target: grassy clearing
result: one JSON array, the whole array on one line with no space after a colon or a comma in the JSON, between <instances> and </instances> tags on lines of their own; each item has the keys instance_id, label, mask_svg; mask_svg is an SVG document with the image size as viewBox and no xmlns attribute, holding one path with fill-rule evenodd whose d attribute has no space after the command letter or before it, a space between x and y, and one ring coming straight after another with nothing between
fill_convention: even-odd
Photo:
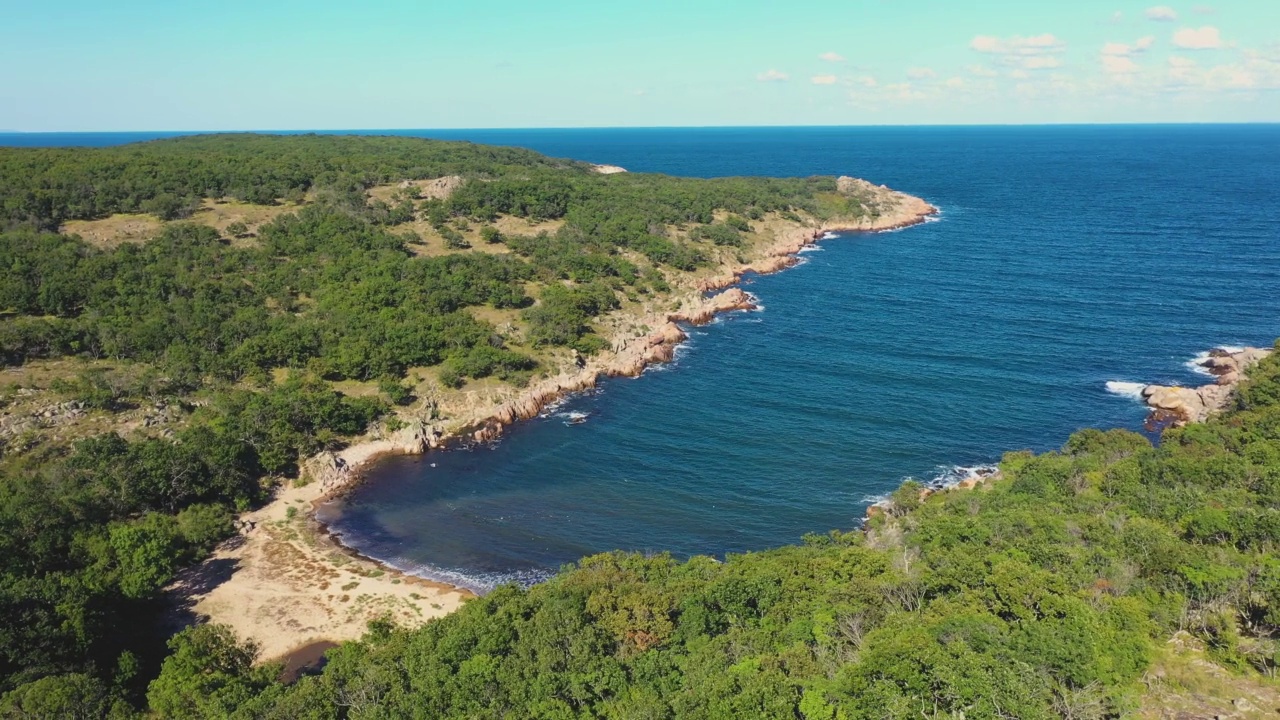
<instances>
[{"instance_id":1,"label":"grassy clearing","mask_svg":"<svg viewBox=\"0 0 1280 720\"><path fill-rule=\"evenodd\" d=\"M1184 632L1176 635L1167 643L1144 677L1145 691L1140 709L1134 716L1146 720L1162 720L1166 718L1203 718L1226 717L1248 720L1277 717L1280 712L1280 683L1255 674L1242 675L1233 673L1210 660L1201 642Z\"/></svg>"},{"instance_id":2,"label":"grassy clearing","mask_svg":"<svg viewBox=\"0 0 1280 720\"><path fill-rule=\"evenodd\" d=\"M66 223L61 230L63 234L80 236L85 242L95 247L107 249L126 243L144 243L158 236L166 224L152 215L140 214L117 214L100 220L73 220Z\"/></svg>"}]
</instances>

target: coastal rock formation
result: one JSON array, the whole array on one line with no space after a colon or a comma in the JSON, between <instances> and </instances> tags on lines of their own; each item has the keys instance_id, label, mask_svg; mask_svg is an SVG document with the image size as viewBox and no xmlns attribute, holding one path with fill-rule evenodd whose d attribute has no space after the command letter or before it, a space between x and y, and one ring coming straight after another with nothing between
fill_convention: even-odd
<instances>
[{"instance_id":1,"label":"coastal rock formation","mask_svg":"<svg viewBox=\"0 0 1280 720\"><path fill-rule=\"evenodd\" d=\"M672 314L667 318L671 322L685 322L695 325L701 325L709 322L719 313L740 310L754 310L758 308L753 299L749 294L739 288L730 288L711 298L706 302L691 310Z\"/></svg>"},{"instance_id":2,"label":"coastal rock formation","mask_svg":"<svg viewBox=\"0 0 1280 720\"><path fill-rule=\"evenodd\" d=\"M329 497L348 488L359 480L358 469L374 458L385 455L415 455L443 447L446 440L444 430L439 426L417 420L384 438L354 445L340 452L324 451L310 458L302 467L303 475L319 485L321 497Z\"/></svg>"},{"instance_id":3,"label":"coastal rock formation","mask_svg":"<svg viewBox=\"0 0 1280 720\"><path fill-rule=\"evenodd\" d=\"M676 347L687 339L687 334L674 323L669 321L661 328L648 336L647 340L648 346L644 353L644 363L662 363L669 362L674 359Z\"/></svg>"},{"instance_id":4,"label":"coastal rock formation","mask_svg":"<svg viewBox=\"0 0 1280 720\"><path fill-rule=\"evenodd\" d=\"M1247 347L1233 352L1219 348L1210 351L1208 358L1198 364L1216 377L1219 385L1232 385L1239 381L1245 369L1259 362L1273 351L1266 349Z\"/></svg>"},{"instance_id":5,"label":"coastal rock formation","mask_svg":"<svg viewBox=\"0 0 1280 720\"><path fill-rule=\"evenodd\" d=\"M1272 350L1257 348L1245 348L1237 350L1215 348L1198 364L1217 378L1216 383L1193 388L1175 386L1147 385L1141 391L1142 400L1153 410L1147 426L1151 428L1168 425L1179 426L1194 422L1201 422L1227 406L1234 388L1243 377L1245 370L1270 354Z\"/></svg>"},{"instance_id":6,"label":"coastal rock formation","mask_svg":"<svg viewBox=\"0 0 1280 720\"><path fill-rule=\"evenodd\" d=\"M594 172L607 175L612 174L624 173L628 172L626 169L615 165L608 165L598 164L591 166Z\"/></svg>"}]
</instances>

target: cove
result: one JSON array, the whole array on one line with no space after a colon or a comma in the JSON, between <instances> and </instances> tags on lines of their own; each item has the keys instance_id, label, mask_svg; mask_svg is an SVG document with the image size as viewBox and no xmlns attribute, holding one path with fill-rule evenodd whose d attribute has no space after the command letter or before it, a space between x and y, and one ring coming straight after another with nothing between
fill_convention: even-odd
<instances>
[{"instance_id":1,"label":"cove","mask_svg":"<svg viewBox=\"0 0 1280 720\"><path fill-rule=\"evenodd\" d=\"M1280 210L1270 192L1280 184L1280 128L1269 126L1155 127L619 130L459 132L450 137L522 145L551 154L675 175L858 175L922 197L943 209L940 221L894 233L837 237L824 243L794 270L747 280L764 311L732 314L693 332L674 363L632 380L611 380L540 418L515 427L495 447L385 460L369 471L367 482L319 514L347 545L397 567L482 591L504 580L533 581L584 555L615 549L723 555L797 542L804 533L854 527L870 501L910 477L928 479L955 467L995 462L1005 450L1057 448L1073 430L1088 426L1139 428L1145 413L1135 400L1106 392L1108 381L1204 382L1184 363L1213 344L1270 345L1280 330Z\"/></svg>"}]
</instances>

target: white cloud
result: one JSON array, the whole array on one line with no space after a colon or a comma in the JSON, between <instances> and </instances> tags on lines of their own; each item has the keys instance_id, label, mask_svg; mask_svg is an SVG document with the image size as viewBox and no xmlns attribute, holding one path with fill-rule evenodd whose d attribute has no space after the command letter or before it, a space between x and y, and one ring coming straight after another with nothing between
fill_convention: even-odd
<instances>
[{"instance_id":1,"label":"white cloud","mask_svg":"<svg viewBox=\"0 0 1280 720\"><path fill-rule=\"evenodd\" d=\"M1168 68L1164 81L1164 89L1184 93L1209 93L1271 91L1280 90L1280 56L1272 56L1265 52L1245 48L1237 61L1213 66L1201 66L1195 59L1173 55L1167 59Z\"/></svg>"},{"instance_id":2,"label":"white cloud","mask_svg":"<svg viewBox=\"0 0 1280 720\"><path fill-rule=\"evenodd\" d=\"M857 78L856 82L861 85L868 88L875 88L878 84L876 78L869 76L862 76Z\"/></svg>"},{"instance_id":3,"label":"white cloud","mask_svg":"<svg viewBox=\"0 0 1280 720\"><path fill-rule=\"evenodd\" d=\"M1204 26L1200 28L1182 28L1173 34L1173 43L1176 47L1195 50L1220 48L1223 44L1219 30L1212 26Z\"/></svg>"},{"instance_id":4,"label":"white cloud","mask_svg":"<svg viewBox=\"0 0 1280 720\"><path fill-rule=\"evenodd\" d=\"M913 79L923 79L935 77L936 73L932 68L924 67L911 67L906 72L907 76Z\"/></svg>"},{"instance_id":5,"label":"white cloud","mask_svg":"<svg viewBox=\"0 0 1280 720\"><path fill-rule=\"evenodd\" d=\"M1168 6L1155 6L1149 8L1144 12L1147 19L1155 21L1165 21L1169 22L1178 20L1178 14L1174 9Z\"/></svg>"},{"instance_id":6,"label":"white cloud","mask_svg":"<svg viewBox=\"0 0 1280 720\"><path fill-rule=\"evenodd\" d=\"M1003 65L1020 67L1024 70L1041 70L1062 67L1062 61L1057 56L1066 50L1066 43L1052 34L1047 33L1028 37L1018 36L1000 38L993 36L977 36L969 43L972 49L982 53L1001 56L1000 61Z\"/></svg>"},{"instance_id":7,"label":"white cloud","mask_svg":"<svg viewBox=\"0 0 1280 720\"><path fill-rule=\"evenodd\" d=\"M833 52L827 52L820 55L818 59L828 62L842 62L846 59L837 53Z\"/></svg>"},{"instance_id":8,"label":"white cloud","mask_svg":"<svg viewBox=\"0 0 1280 720\"><path fill-rule=\"evenodd\" d=\"M1123 22L1124 18L1124 13L1121 11L1115 11L1112 15L1110 20L1111 24L1119 24Z\"/></svg>"},{"instance_id":9,"label":"white cloud","mask_svg":"<svg viewBox=\"0 0 1280 720\"><path fill-rule=\"evenodd\" d=\"M1128 74L1138 72L1139 66L1130 58L1123 55L1109 55L1105 54L1101 56L1104 71L1110 74Z\"/></svg>"},{"instance_id":10,"label":"white cloud","mask_svg":"<svg viewBox=\"0 0 1280 720\"><path fill-rule=\"evenodd\" d=\"M1104 45L1101 51L1104 56L1119 56L1126 57L1142 53L1150 49L1154 45L1155 39L1153 36L1146 36L1139 39L1132 44L1113 42L1109 42Z\"/></svg>"},{"instance_id":11,"label":"white cloud","mask_svg":"<svg viewBox=\"0 0 1280 720\"><path fill-rule=\"evenodd\" d=\"M789 76L785 73L774 69L770 69L756 76L757 81L764 82L779 82L788 80Z\"/></svg>"},{"instance_id":12,"label":"white cloud","mask_svg":"<svg viewBox=\"0 0 1280 720\"><path fill-rule=\"evenodd\" d=\"M957 76L949 78L945 82L945 86L949 88L956 89L962 88L966 86L966 80L962 77Z\"/></svg>"},{"instance_id":13,"label":"white cloud","mask_svg":"<svg viewBox=\"0 0 1280 720\"><path fill-rule=\"evenodd\" d=\"M834 85L837 81L837 76L833 75L818 75L811 78L811 83L817 85Z\"/></svg>"},{"instance_id":14,"label":"white cloud","mask_svg":"<svg viewBox=\"0 0 1280 720\"><path fill-rule=\"evenodd\" d=\"M980 77L995 77L999 74L994 70L982 65L975 64L969 66L966 68L970 74Z\"/></svg>"},{"instance_id":15,"label":"white cloud","mask_svg":"<svg viewBox=\"0 0 1280 720\"><path fill-rule=\"evenodd\" d=\"M1059 52L1065 49L1065 43L1052 34L1046 33L1039 35L1027 37L1017 36L1002 39L994 36L986 36L980 35L973 38L969 47L979 52L994 54L1035 55L1048 53Z\"/></svg>"}]
</instances>

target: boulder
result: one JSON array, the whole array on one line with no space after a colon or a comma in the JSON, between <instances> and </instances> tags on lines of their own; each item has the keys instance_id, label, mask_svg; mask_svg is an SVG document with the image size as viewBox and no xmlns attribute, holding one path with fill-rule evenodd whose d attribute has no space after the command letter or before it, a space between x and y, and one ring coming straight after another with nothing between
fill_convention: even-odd
<instances>
[{"instance_id":1,"label":"boulder","mask_svg":"<svg viewBox=\"0 0 1280 720\"><path fill-rule=\"evenodd\" d=\"M1255 348L1245 348L1235 352L1216 347L1199 365L1217 377L1215 383L1194 388L1148 385L1142 389L1141 395L1145 403L1154 410L1148 422L1148 427L1156 427L1166 423L1181 425L1190 422L1200 422L1228 406L1233 389L1243 376L1244 371L1270 354L1271 350Z\"/></svg>"},{"instance_id":2,"label":"boulder","mask_svg":"<svg viewBox=\"0 0 1280 720\"><path fill-rule=\"evenodd\" d=\"M674 345L682 342L687 339L687 334L677 325L673 322L668 321L665 325L649 335L648 340L649 345L653 346L658 345Z\"/></svg>"}]
</instances>

